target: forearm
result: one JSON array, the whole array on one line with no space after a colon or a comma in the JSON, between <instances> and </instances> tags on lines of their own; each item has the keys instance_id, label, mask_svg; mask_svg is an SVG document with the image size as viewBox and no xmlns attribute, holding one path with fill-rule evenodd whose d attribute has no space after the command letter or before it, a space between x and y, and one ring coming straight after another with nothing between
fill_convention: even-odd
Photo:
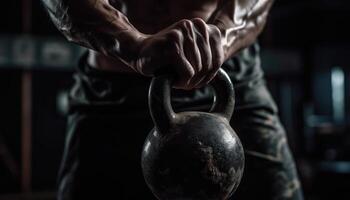
<instances>
[{"instance_id":1,"label":"forearm","mask_svg":"<svg viewBox=\"0 0 350 200\"><path fill-rule=\"evenodd\" d=\"M70 41L94 50L106 55L114 57L128 64L137 58L139 41L143 36L128 20L125 15L116 9L106 1L102 0L79 1L75 0L42 0L52 20L58 29L63 33L66 38Z\"/></svg>"},{"instance_id":2,"label":"forearm","mask_svg":"<svg viewBox=\"0 0 350 200\"><path fill-rule=\"evenodd\" d=\"M263 29L264 25L265 25L268 14L274 0L222 0L218 5L218 7L216 11L209 20L208 22L217 26L220 30L222 34L222 42L224 50L225 55L225 59L228 59L234 55L239 50L248 46L254 42Z\"/></svg>"}]
</instances>

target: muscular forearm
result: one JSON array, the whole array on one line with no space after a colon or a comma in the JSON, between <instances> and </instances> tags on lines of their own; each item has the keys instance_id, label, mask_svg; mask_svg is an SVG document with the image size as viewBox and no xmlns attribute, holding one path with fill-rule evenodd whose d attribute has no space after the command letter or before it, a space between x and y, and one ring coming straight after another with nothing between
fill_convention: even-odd
<instances>
[{"instance_id":1,"label":"muscular forearm","mask_svg":"<svg viewBox=\"0 0 350 200\"><path fill-rule=\"evenodd\" d=\"M106 55L114 57L128 64L137 58L139 41L143 35L133 26L129 22L125 15L104 0L87 0L83 1L73 0L42 0L52 20L56 26L64 35L68 40L97 51Z\"/></svg>"},{"instance_id":2,"label":"muscular forearm","mask_svg":"<svg viewBox=\"0 0 350 200\"><path fill-rule=\"evenodd\" d=\"M208 22L217 26L221 30L222 36L222 43L224 48L225 58L227 59L231 57L239 50L246 47L254 42L262 30L266 22L267 16L273 2L273 0L222 0L218 5L218 7L214 13L211 17Z\"/></svg>"}]
</instances>

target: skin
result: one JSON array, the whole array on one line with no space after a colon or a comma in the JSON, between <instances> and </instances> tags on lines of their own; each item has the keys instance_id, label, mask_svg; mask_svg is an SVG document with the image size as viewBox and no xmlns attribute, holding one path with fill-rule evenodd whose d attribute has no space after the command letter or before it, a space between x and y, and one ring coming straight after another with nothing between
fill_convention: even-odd
<instances>
[{"instance_id":1,"label":"skin","mask_svg":"<svg viewBox=\"0 0 350 200\"><path fill-rule=\"evenodd\" d=\"M51 18L56 26L63 34L70 41L91 49L89 56L89 63L99 69L121 72L138 73L147 76L153 76L158 73L171 73L174 78L174 87L188 90L201 87L211 81L224 61L235 55L239 50L252 44L263 28L273 0L141 0L42 0L48 11Z\"/></svg>"}]
</instances>

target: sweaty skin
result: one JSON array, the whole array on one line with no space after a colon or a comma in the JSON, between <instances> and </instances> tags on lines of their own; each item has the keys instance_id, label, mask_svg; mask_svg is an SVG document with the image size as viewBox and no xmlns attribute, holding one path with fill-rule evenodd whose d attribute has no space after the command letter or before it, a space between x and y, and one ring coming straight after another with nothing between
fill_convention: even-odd
<instances>
[{"instance_id":1,"label":"sweaty skin","mask_svg":"<svg viewBox=\"0 0 350 200\"><path fill-rule=\"evenodd\" d=\"M241 49L253 43L265 25L266 19L273 0L131 0L42 0L48 11L53 22L68 40L91 49L89 57L89 63L102 70L109 70L121 72L139 73L146 76L150 76L159 71L167 71L175 76L175 88L187 89L198 88L210 82L223 62L231 57Z\"/></svg>"}]
</instances>

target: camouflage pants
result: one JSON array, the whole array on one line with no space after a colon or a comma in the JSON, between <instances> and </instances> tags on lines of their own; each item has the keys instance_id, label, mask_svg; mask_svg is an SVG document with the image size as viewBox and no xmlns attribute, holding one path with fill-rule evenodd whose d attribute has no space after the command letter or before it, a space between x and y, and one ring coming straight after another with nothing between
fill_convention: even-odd
<instances>
[{"instance_id":1,"label":"camouflage pants","mask_svg":"<svg viewBox=\"0 0 350 200\"><path fill-rule=\"evenodd\" d=\"M144 139L153 126L148 110L147 97L149 79L141 77L100 72L92 69L87 70L83 67L76 76L76 83L72 89L70 96L71 108L68 123L68 131L64 155L59 177L58 200L77 199L155 199L152 195L144 182L140 164L140 155ZM238 134L245 149L246 157L245 170L241 184L231 199L299 200L303 198L294 162L287 143L285 132L279 121L277 114L277 109L261 77L260 78L235 86L236 100L236 106L231 124ZM199 90L188 92L174 91L172 99L175 110L208 110L212 100L212 92L208 87Z\"/></svg>"}]
</instances>

